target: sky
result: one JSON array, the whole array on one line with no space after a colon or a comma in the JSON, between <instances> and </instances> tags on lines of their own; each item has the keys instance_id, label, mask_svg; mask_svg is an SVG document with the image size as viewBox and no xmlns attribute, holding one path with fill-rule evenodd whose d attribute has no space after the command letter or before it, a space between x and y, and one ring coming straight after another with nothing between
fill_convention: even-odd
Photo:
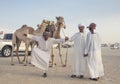
<instances>
[{"instance_id":1,"label":"sky","mask_svg":"<svg viewBox=\"0 0 120 84\"><path fill-rule=\"evenodd\" d=\"M65 35L70 37L76 33L77 31L78 33L78 24L82 24L86 26L88 26L91 22L95 22L97 24L96 31L100 34L102 41L102 43L110 43L119 42L120 44L120 36L119 38L120 30L120 23L119 25L120 19L120 0L0 0L0 31L9 32L13 32L18 29L24 24L28 24L27 25L35 28L35 29L37 28L36 25L42 22L43 18L44 19L52 20L56 22L56 16L63 16L65 20L66 25L66 29L64 29ZM88 30L86 27L85 30L86 34L88 31ZM62 33L61 31L61 35L63 35Z\"/></svg>"}]
</instances>

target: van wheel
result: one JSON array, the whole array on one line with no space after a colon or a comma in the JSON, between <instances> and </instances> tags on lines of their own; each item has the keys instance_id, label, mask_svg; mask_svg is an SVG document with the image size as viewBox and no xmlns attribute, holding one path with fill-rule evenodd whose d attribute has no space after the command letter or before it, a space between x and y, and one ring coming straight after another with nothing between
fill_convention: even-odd
<instances>
[{"instance_id":1,"label":"van wheel","mask_svg":"<svg viewBox=\"0 0 120 84\"><path fill-rule=\"evenodd\" d=\"M2 56L7 57L11 56L12 50L10 47L6 46L2 49Z\"/></svg>"}]
</instances>

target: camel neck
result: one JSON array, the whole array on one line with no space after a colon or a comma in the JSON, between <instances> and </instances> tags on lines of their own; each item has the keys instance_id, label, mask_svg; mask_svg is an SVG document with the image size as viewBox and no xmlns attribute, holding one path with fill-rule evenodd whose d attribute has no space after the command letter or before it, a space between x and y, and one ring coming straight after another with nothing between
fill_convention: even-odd
<instances>
[{"instance_id":1,"label":"camel neck","mask_svg":"<svg viewBox=\"0 0 120 84\"><path fill-rule=\"evenodd\" d=\"M57 27L57 33L60 33L61 28L59 27Z\"/></svg>"},{"instance_id":2,"label":"camel neck","mask_svg":"<svg viewBox=\"0 0 120 84\"><path fill-rule=\"evenodd\" d=\"M59 27L58 26L54 34L54 38L60 38L60 32L61 28Z\"/></svg>"}]
</instances>

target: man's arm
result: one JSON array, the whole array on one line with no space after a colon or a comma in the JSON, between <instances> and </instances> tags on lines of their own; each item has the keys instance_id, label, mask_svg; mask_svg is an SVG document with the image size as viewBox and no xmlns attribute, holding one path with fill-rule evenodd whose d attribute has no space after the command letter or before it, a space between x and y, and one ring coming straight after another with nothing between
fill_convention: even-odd
<instances>
[{"instance_id":1,"label":"man's arm","mask_svg":"<svg viewBox=\"0 0 120 84\"><path fill-rule=\"evenodd\" d=\"M54 39L54 43L56 44L57 43L64 43L65 42L70 38L66 37L63 39Z\"/></svg>"},{"instance_id":2,"label":"man's arm","mask_svg":"<svg viewBox=\"0 0 120 84\"><path fill-rule=\"evenodd\" d=\"M30 34L25 34L23 35L30 39L37 41L38 41L38 36L37 36Z\"/></svg>"},{"instance_id":3,"label":"man's arm","mask_svg":"<svg viewBox=\"0 0 120 84\"><path fill-rule=\"evenodd\" d=\"M91 40L89 33L87 36L85 48L85 52L84 57L87 57L88 56L88 52L90 47L90 38Z\"/></svg>"},{"instance_id":4,"label":"man's arm","mask_svg":"<svg viewBox=\"0 0 120 84\"><path fill-rule=\"evenodd\" d=\"M78 34L74 34L69 40L71 42L75 40L76 39L76 35Z\"/></svg>"}]
</instances>

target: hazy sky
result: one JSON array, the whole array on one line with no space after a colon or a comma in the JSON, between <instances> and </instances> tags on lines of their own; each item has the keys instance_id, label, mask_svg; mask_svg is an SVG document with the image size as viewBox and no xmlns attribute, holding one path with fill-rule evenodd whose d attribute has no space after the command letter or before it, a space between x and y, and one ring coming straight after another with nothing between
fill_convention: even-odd
<instances>
[{"instance_id":1,"label":"hazy sky","mask_svg":"<svg viewBox=\"0 0 120 84\"><path fill-rule=\"evenodd\" d=\"M102 39L102 42L107 42L105 43L112 42L120 42L120 36L119 38L120 32L120 0L0 0L0 30L5 30L5 32L12 31L14 31L19 28L24 24L26 24L35 28L36 30L36 25L39 23L41 23L43 19L53 20L56 22L55 16L63 16L65 19L65 21L67 28L64 30L66 35L71 36L78 31L78 27L77 27L80 22L82 24L88 27L89 23L94 22L97 24L97 28L96 31L99 32ZM87 31L87 30L88 29L84 30Z\"/></svg>"}]
</instances>

